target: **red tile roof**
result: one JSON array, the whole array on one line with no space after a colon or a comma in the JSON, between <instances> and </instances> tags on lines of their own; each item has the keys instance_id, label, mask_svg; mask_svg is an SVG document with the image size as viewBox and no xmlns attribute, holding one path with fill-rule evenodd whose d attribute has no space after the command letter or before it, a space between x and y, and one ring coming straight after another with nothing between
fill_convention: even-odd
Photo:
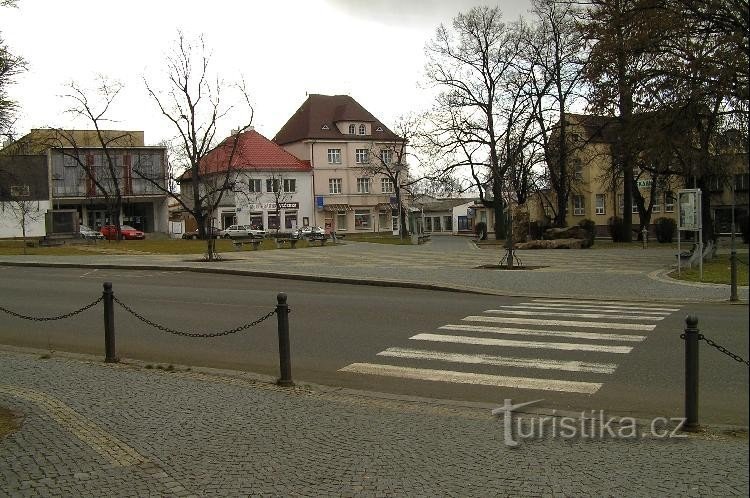
<instances>
[{"instance_id":1,"label":"red tile roof","mask_svg":"<svg viewBox=\"0 0 750 498\"><path fill-rule=\"evenodd\" d=\"M303 172L312 170L310 163L299 159L253 129L240 134L237 138L237 144L233 156L232 151L234 147L235 136L227 137L223 142L208 153L203 159L201 165L202 174L224 172L228 169L230 158L233 170L289 171L298 171ZM188 170L181 179L189 179L192 171Z\"/></svg>"},{"instance_id":2,"label":"red tile roof","mask_svg":"<svg viewBox=\"0 0 750 498\"><path fill-rule=\"evenodd\" d=\"M287 144L308 139L322 139L349 140L353 138L359 141L379 140L390 141L400 141L401 139L378 120L355 100L349 95L330 95L310 94L307 99L274 137L273 141L281 145ZM371 124L372 134L352 136L340 133L336 125L340 121L366 122Z\"/></svg>"}]
</instances>

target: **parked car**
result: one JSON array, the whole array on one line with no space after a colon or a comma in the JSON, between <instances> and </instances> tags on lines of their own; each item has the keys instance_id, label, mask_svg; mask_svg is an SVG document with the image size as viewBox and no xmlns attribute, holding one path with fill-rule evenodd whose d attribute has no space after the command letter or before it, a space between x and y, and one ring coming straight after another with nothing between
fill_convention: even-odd
<instances>
[{"instance_id":1,"label":"parked car","mask_svg":"<svg viewBox=\"0 0 750 498\"><path fill-rule=\"evenodd\" d=\"M292 236L295 238L315 238L326 237L324 229L318 226L304 226L299 228L292 232Z\"/></svg>"},{"instance_id":2,"label":"parked car","mask_svg":"<svg viewBox=\"0 0 750 498\"><path fill-rule=\"evenodd\" d=\"M266 234L265 230L249 225L232 225L221 231L220 230L219 235L224 238L263 238Z\"/></svg>"},{"instance_id":3,"label":"parked car","mask_svg":"<svg viewBox=\"0 0 750 498\"><path fill-rule=\"evenodd\" d=\"M85 225L79 225L79 236L84 239L92 240L99 239L104 239L104 236L99 232Z\"/></svg>"},{"instance_id":4,"label":"parked car","mask_svg":"<svg viewBox=\"0 0 750 498\"><path fill-rule=\"evenodd\" d=\"M182 234L182 239L191 239L195 240L200 238L199 231L198 229L190 232L186 232ZM212 238L221 238L221 231L215 227L211 227L206 230L208 235L209 233Z\"/></svg>"},{"instance_id":5,"label":"parked car","mask_svg":"<svg viewBox=\"0 0 750 498\"><path fill-rule=\"evenodd\" d=\"M140 240L145 239L145 234L141 231L127 225L121 225L120 230L122 235L122 239L129 240ZM111 240L117 240L117 230L115 225L104 225L100 231L104 238Z\"/></svg>"}]
</instances>

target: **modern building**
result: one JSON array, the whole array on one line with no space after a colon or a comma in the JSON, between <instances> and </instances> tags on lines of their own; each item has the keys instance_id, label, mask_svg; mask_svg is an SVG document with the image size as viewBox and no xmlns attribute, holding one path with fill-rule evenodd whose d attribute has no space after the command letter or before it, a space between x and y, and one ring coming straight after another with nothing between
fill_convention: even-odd
<instances>
[{"instance_id":1,"label":"modern building","mask_svg":"<svg viewBox=\"0 0 750 498\"><path fill-rule=\"evenodd\" d=\"M30 157L42 158L46 165L48 204L47 233L59 231L50 220L54 220L64 213L72 213L72 224L68 222L64 231L76 231L78 223L88 225L97 230L103 225L112 222L109 218L118 189L122 199L120 222L148 233L168 231L168 216L166 187L167 153L164 147L144 145L143 131L32 129L30 133L5 147L0 154L18 169Z\"/></svg>"},{"instance_id":2,"label":"modern building","mask_svg":"<svg viewBox=\"0 0 750 498\"><path fill-rule=\"evenodd\" d=\"M398 220L393 181L385 175L372 172L371 161L391 161L390 152L395 144L403 145L404 141L351 97L347 95L327 95L311 94L275 136L273 141L298 158L309 163L313 173L313 189L315 200L312 223L339 232L391 232L398 229Z\"/></svg>"},{"instance_id":3,"label":"modern building","mask_svg":"<svg viewBox=\"0 0 750 498\"><path fill-rule=\"evenodd\" d=\"M40 155L14 156L0 155L0 238L8 238L19 237L23 236L22 221L25 226L26 235L30 237L39 237L45 235L45 215L51 206L49 192L47 157Z\"/></svg>"},{"instance_id":4,"label":"modern building","mask_svg":"<svg viewBox=\"0 0 750 498\"><path fill-rule=\"evenodd\" d=\"M309 163L301 160L266 138L256 131L251 129L236 136L230 136L205 156L201 166L202 177L206 183L204 191L215 191L212 204L218 204L212 215L214 227L225 228L234 224L251 225L271 231L289 232L298 227L314 224L313 207L313 186L312 169ZM179 178L181 196L190 204L192 197L192 174L188 170ZM195 220L186 227L187 231L196 229ZM221 188L226 184L228 188Z\"/></svg>"},{"instance_id":5,"label":"modern building","mask_svg":"<svg viewBox=\"0 0 750 498\"><path fill-rule=\"evenodd\" d=\"M421 221L424 232L434 234L473 234L476 211L475 198L438 198L426 196L424 198L416 199L414 204L416 208L420 209Z\"/></svg>"}]
</instances>

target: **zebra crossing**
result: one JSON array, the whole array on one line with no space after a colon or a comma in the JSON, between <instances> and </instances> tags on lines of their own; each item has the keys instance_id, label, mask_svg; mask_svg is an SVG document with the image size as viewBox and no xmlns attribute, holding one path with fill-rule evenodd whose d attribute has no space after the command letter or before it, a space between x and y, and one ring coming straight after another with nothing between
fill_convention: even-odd
<instances>
[{"instance_id":1,"label":"zebra crossing","mask_svg":"<svg viewBox=\"0 0 750 498\"><path fill-rule=\"evenodd\" d=\"M526 302L501 306L486 310L480 315L465 316L459 322L442 325L435 331L417 333L409 338L412 347L390 347L377 353L378 363L351 363L338 371L352 374L449 383L588 394L595 394L616 370L620 362L652 333L661 321L680 309L680 307L634 302L552 299L532 299Z\"/></svg>"}]
</instances>

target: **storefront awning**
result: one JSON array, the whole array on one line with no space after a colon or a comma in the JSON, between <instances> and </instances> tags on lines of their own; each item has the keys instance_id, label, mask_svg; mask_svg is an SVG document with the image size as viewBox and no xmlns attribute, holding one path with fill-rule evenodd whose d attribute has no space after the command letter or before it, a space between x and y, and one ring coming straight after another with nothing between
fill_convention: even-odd
<instances>
[{"instance_id":1,"label":"storefront awning","mask_svg":"<svg viewBox=\"0 0 750 498\"><path fill-rule=\"evenodd\" d=\"M352 209L350 205L346 204L327 204L323 206L324 211L335 212L348 211L352 211Z\"/></svg>"},{"instance_id":2,"label":"storefront awning","mask_svg":"<svg viewBox=\"0 0 750 498\"><path fill-rule=\"evenodd\" d=\"M396 203L379 203L375 206L378 211L387 210L397 210L398 208L398 204Z\"/></svg>"}]
</instances>

